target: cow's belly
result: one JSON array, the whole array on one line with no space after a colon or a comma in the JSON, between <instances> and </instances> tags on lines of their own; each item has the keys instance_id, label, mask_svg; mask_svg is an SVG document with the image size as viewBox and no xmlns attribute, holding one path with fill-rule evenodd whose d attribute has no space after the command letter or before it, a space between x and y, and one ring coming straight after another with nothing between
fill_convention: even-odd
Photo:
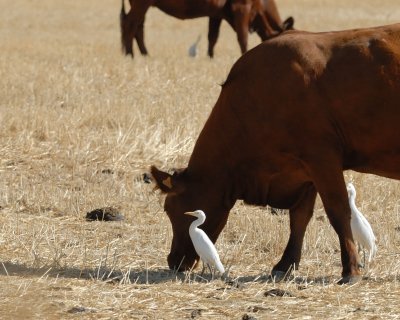
<instances>
[{"instance_id":1,"label":"cow's belly","mask_svg":"<svg viewBox=\"0 0 400 320\"><path fill-rule=\"evenodd\" d=\"M264 206L268 205L276 208L285 209L289 209L296 205L296 204L302 197L305 191L311 182L309 178L303 170L296 168L296 169L283 171L272 174L266 174L264 175L260 172L256 175L257 179L253 176L248 179L248 184L249 188L243 192L243 200L248 204Z\"/></svg>"},{"instance_id":2,"label":"cow's belly","mask_svg":"<svg viewBox=\"0 0 400 320\"><path fill-rule=\"evenodd\" d=\"M372 156L369 156L365 162L365 163L348 168L360 172L373 174L393 179L400 180L400 151L395 149L393 151Z\"/></svg>"},{"instance_id":3,"label":"cow's belly","mask_svg":"<svg viewBox=\"0 0 400 320\"><path fill-rule=\"evenodd\" d=\"M296 205L298 201L302 198L307 188L311 182L309 178L301 171L296 171L294 172L280 173L272 176L269 184L267 200L268 202L267 204L273 207L283 209L289 209Z\"/></svg>"},{"instance_id":4,"label":"cow's belly","mask_svg":"<svg viewBox=\"0 0 400 320\"><path fill-rule=\"evenodd\" d=\"M182 0L166 1L159 0L154 2L153 6L155 6L165 13L179 19L190 19L202 17L213 16L222 16L222 9L225 5L225 1L210 1L190 2Z\"/></svg>"}]
</instances>

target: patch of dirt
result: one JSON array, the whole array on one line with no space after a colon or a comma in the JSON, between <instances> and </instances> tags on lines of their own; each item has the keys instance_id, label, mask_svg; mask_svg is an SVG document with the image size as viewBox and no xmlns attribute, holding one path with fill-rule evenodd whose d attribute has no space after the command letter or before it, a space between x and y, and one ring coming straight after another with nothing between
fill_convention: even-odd
<instances>
[{"instance_id":1,"label":"patch of dirt","mask_svg":"<svg viewBox=\"0 0 400 320\"><path fill-rule=\"evenodd\" d=\"M295 295L288 291L280 289L273 289L266 291L264 294L264 296L279 297L295 297Z\"/></svg>"},{"instance_id":2,"label":"patch of dirt","mask_svg":"<svg viewBox=\"0 0 400 320\"><path fill-rule=\"evenodd\" d=\"M107 207L103 208L95 209L86 213L86 220L89 221L120 221L124 220L124 216L116 209L112 207Z\"/></svg>"}]
</instances>

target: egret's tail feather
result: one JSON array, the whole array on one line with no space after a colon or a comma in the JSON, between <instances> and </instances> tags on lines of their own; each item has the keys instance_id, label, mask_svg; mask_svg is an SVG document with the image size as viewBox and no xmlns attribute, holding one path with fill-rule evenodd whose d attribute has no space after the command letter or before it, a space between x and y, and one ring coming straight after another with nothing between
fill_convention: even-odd
<instances>
[{"instance_id":1,"label":"egret's tail feather","mask_svg":"<svg viewBox=\"0 0 400 320\"><path fill-rule=\"evenodd\" d=\"M224 267L220 261L217 261L215 266L216 266L217 269L222 275L225 271Z\"/></svg>"},{"instance_id":2,"label":"egret's tail feather","mask_svg":"<svg viewBox=\"0 0 400 320\"><path fill-rule=\"evenodd\" d=\"M371 248L369 253L369 257L368 262L371 262L372 260L375 256L377 251L377 247L375 243Z\"/></svg>"}]
</instances>

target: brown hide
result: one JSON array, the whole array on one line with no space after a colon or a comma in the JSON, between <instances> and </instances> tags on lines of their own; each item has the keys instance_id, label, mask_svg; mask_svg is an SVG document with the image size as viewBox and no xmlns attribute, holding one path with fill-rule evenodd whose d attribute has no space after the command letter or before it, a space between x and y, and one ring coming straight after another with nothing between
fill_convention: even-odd
<instances>
[{"instance_id":1,"label":"brown hide","mask_svg":"<svg viewBox=\"0 0 400 320\"><path fill-rule=\"evenodd\" d=\"M124 0L122 0L122 6L120 15L121 37L123 49L127 55L133 56L133 40L136 39L141 54L145 55L149 54L144 42L144 22L146 13L150 6L156 7L169 15L173 16L180 19L188 19L202 17L209 17L208 48L208 55L213 58L214 52L214 47L218 39L220 26L222 20L226 20L236 32L238 40L242 53L247 52L248 33L250 29L256 31L263 41L277 35L283 31L292 28L294 19L290 17L282 23L274 0L204 0L200 1L180 0L129 0L131 8L127 14L125 10Z\"/></svg>"},{"instance_id":2,"label":"brown hide","mask_svg":"<svg viewBox=\"0 0 400 320\"><path fill-rule=\"evenodd\" d=\"M204 210L208 218L203 227L214 242L225 225L230 209L238 198L255 205L267 205L290 210L290 238L282 258L273 269L273 273L285 272L298 267L304 233L311 217L317 192L320 194L326 213L339 238L341 249L343 283L359 279L358 257L350 228L350 211L343 173L346 169L400 179L400 24L375 28L324 33L289 32L263 43L242 56L231 69L218 100L196 143L187 168L182 173L175 175L171 190L166 190L165 209L173 226L173 242L168 260L170 268L190 268L196 257L188 235L190 219L182 213L199 209ZM159 186L163 183L157 176L162 172L153 167L152 171Z\"/></svg>"}]
</instances>

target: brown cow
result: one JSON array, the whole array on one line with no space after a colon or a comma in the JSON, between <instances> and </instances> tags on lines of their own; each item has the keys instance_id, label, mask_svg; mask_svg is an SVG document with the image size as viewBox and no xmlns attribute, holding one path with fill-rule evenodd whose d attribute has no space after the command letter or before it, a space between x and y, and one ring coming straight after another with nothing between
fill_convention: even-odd
<instances>
[{"instance_id":1,"label":"brown cow","mask_svg":"<svg viewBox=\"0 0 400 320\"><path fill-rule=\"evenodd\" d=\"M126 55L131 55L133 58L133 40L136 39L140 51L142 55L147 55L148 51L144 43L144 26L145 14L150 6L154 6L168 14L180 19L188 19L209 16L209 29L208 38L209 42L208 51L208 56L213 57L214 53L214 49L219 33L220 25L222 20L226 20L232 27L236 31L238 40L242 53L247 52L248 31L256 31L263 41L293 27L294 20L291 16L283 22L280 17L274 0L204 0L200 1L180 0L130 0L131 9L127 14L125 11L124 0L122 0L122 6L120 15L121 35L122 45Z\"/></svg>"},{"instance_id":2,"label":"brown cow","mask_svg":"<svg viewBox=\"0 0 400 320\"><path fill-rule=\"evenodd\" d=\"M152 167L152 173L159 188L167 194L164 207L173 226L173 240L168 260L169 268L189 269L198 259L189 237L188 230L191 220L183 212L200 209L206 212L208 218L202 228L215 243L226 223L230 210L239 198L249 204L289 209L290 219L290 238L280 261L274 267L271 273L279 275L299 266L304 233L311 218L317 193L319 193L329 220L339 237L342 263L342 283L357 281L360 277L359 261L350 226L351 215L343 172L350 169L400 180L400 24L381 27L337 32L317 33L291 31L261 44L244 55L234 64L223 87L220 95L196 143L187 168L172 175Z\"/></svg>"}]
</instances>

